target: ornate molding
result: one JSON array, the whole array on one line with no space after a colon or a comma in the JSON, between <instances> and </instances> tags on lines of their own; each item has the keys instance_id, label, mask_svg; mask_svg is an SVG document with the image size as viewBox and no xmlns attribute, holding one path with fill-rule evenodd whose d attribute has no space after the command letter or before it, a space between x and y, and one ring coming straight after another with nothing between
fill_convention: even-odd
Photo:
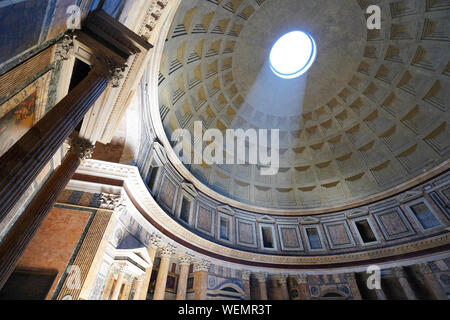
<instances>
[{"instance_id":1,"label":"ornate molding","mask_svg":"<svg viewBox=\"0 0 450 320\"><path fill-rule=\"evenodd\" d=\"M275 276L275 279L279 281L280 284L286 284L287 282L287 278L288 280L289 275L285 274L280 274Z\"/></svg>"},{"instance_id":2,"label":"ornate molding","mask_svg":"<svg viewBox=\"0 0 450 320\"><path fill-rule=\"evenodd\" d=\"M117 88L121 86L121 80L124 79L128 69L128 65L114 61L113 59L105 56L101 56L97 55L96 58L96 62L93 66L93 70L101 74L107 78L108 82L113 88Z\"/></svg>"},{"instance_id":3,"label":"ornate molding","mask_svg":"<svg viewBox=\"0 0 450 320\"><path fill-rule=\"evenodd\" d=\"M120 209L125 207L123 203L123 197L119 194L101 193L100 206L100 208L110 210L120 210Z\"/></svg>"},{"instance_id":4,"label":"ornate molding","mask_svg":"<svg viewBox=\"0 0 450 320\"><path fill-rule=\"evenodd\" d=\"M383 259L439 247L448 244L450 240L450 233L446 233L397 245L363 250L355 252L317 256L289 256L267 255L225 247L217 243L208 240L188 230L170 217L156 202L149 192L140 175L139 171L136 167L127 165L110 163L96 160L88 160L81 165L77 172L87 176L111 178L123 181L127 184L127 193L135 199L139 199L142 209L138 209L143 215L147 215L157 224L181 239L188 239L192 247L188 247L189 250L203 249L214 254L219 254L232 259L239 259L244 266L246 262L257 263L268 267L281 268L295 265L302 266L309 266L313 268L320 264L322 269L329 264L356 263L378 259Z\"/></svg>"}]
</instances>

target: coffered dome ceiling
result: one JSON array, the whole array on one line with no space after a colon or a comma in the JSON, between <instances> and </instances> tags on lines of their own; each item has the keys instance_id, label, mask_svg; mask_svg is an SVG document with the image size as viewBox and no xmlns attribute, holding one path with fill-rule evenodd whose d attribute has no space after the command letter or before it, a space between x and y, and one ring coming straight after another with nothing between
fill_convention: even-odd
<instances>
[{"instance_id":1,"label":"coffered dome ceiling","mask_svg":"<svg viewBox=\"0 0 450 320\"><path fill-rule=\"evenodd\" d=\"M203 121L203 129L254 128L280 128L280 170L276 176L262 176L257 165L190 165L189 170L200 181L218 193L247 204L272 208L291 209L323 208L350 203L392 188L432 168L448 159L450 135L449 122L449 96L450 86L449 41L450 1L408 1L328 0L183 0L169 34L162 60L159 78L159 103L161 118L168 139L177 128L185 128L193 132L193 121ZM308 73L297 79L289 80L278 78L271 72L268 62L270 49L278 38L291 30L304 30L314 37L318 51L317 59ZM365 8L371 3L382 7L382 29L369 31L366 26Z\"/></svg>"}]
</instances>

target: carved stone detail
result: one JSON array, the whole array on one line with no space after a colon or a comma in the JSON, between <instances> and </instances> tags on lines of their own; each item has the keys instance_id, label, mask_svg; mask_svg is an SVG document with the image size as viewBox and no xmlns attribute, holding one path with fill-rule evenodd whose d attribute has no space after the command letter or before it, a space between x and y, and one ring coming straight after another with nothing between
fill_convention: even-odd
<instances>
[{"instance_id":1,"label":"carved stone detail","mask_svg":"<svg viewBox=\"0 0 450 320\"><path fill-rule=\"evenodd\" d=\"M431 268L430 267L427 263L420 263L422 264L418 264L416 267L419 272L423 274L431 274L432 272Z\"/></svg>"},{"instance_id":2,"label":"carved stone detail","mask_svg":"<svg viewBox=\"0 0 450 320\"><path fill-rule=\"evenodd\" d=\"M166 7L165 6L168 4L168 0L158 0L157 3L162 9Z\"/></svg>"},{"instance_id":3,"label":"carved stone detail","mask_svg":"<svg viewBox=\"0 0 450 320\"><path fill-rule=\"evenodd\" d=\"M154 249L156 249L160 246L161 242L160 236L159 238L157 235L158 234L152 234L150 240L150 247Z\"/></svg>"},{"instance_id":4,"label":"carved stone detail","mask_svg":"<svg viewBox=\"0 0 450 320\"><path fill-rule=\"evenodd\" d=\"M180 266L181 265L190 265L192 262L192 257L188 255L183 255L179 257Z\"/></svg>"},{"instance_id":5,"label":"carved stone detail","mask_svg":"<svg viewBox=\"0 0 450 320\"><path fill-rule=\"evenodd\" d=\"M71 34L66 34L57 44L55 52L55 59L58 61L66 61L69 59L73 52L74 48L74 42L75 36Z\"/></svg>"},{"instance_id":6,"label":"carved stone detail","mask_svg":"<svg viewBox=\"0 0 450 320\"><path fill-rule=\"evenodd\" d=\"M194 265L194 272L202 272L200 271L208 272L211 265L209 262L205 261L196 261Z\"/></svg>"},{"instance_id":7,"label":"carved stone detail","mask_svg":"<svg viewBox=\"0 0 450 320\"><path fill-rule=\"evenodd\" d=\"M170 257L174 255L175 253L174 247L170 245L167 245L161 248L161 257Z\"/></svg>"},{"instance_id":8,"label":"carved stone detail","mask_svg":"<svg viewBox=\"0 0 450 320\"><path fill-rule=\"evenodd\" d=\"M301 284L306 284L308 279L308 275L306 274L301 274L297 276L298 283Z\"/></svg>"},{"instance_id":9,"label":"carved stone detail","mask_svg":"<svg viewBox=\"0 0 450 320\"><path fill-rule=\"evenodd\" d=\"M92 158L94 152L95 146L88 140L82 138L78 136L73 135L68 139L68 143L70 147L70 152L77 156L78 157L83 161L87 160Z\"/></svg>"},{"instance_id":10,"label":"carved stone detail","mask_svg":"<svg viewBox=\"0 0 450 320\"><path fill-rule=\"evenodd\" d=\"M255 275L255 276L259 283L260 282L265 282L267 278L268 274L266 273L258 273L256 274Z\"/></svg>"},{"instance_id":11,"label":"carved stone detail","mask_svg":"<svg viewBox=\"0 0 450 320\"><path fill-rule=\"evenodd\" d=\"M105 193L101 193L100 206L100 208L104 209L113 210L118 210L124 207L123 203L123 199L121 195Z\"/></svg>"},{"instance_id":12,"label":"carved stone detail","mask_svg":"<svg viewBox=\"0 0 450 320\"><path fill-rule=\"evenodd\" d=\"M242 273L242 279L245 281L249 281L251 276L251 272L247 270L244 270Z\"/></svg>"}]
</instances>

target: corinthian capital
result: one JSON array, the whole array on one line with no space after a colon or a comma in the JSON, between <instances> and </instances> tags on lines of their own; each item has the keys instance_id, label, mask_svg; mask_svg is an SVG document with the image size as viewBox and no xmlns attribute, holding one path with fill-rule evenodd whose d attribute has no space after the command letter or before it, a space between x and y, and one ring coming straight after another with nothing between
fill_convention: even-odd
<instances>
[{"instance_id":1,"label":"corinthian capital","mask_svg":"<svg viewBox=\"0 0 450 320\"><path fill-rule=\"evenodd\" d=\"M174 255L175 253L174 247L170 245L167 245L161 248L161 257L170 257Z\"/></svg>"},{"instance_id":2,"label":"corinthian capital","mask_svg":"<svg viewBox=\"0 0 450 320\"><path fill-rule=\"evenodd\" d=\"M208 272L211 265L209 262L205 261L196 261L194 265L194 267L193 271L196 272L202 272L200 271Z\"/></svg>"},{"instance_id":3,"label":"corinthian capital","mask_svg":"<svg viewBox=\"0 0 450 320\"><path fill-rule=\"evenodd\" d=\"M150 247L154 249L156 249L160 246L161 242L160 236L159 238L157 234L152 234L150 238Z\"/></svg>"},{"instance_id":4,"label":"corinthian capital","mask_svg":"<svg viewBox=\"0 0 450 320\"><path fill-rule=\"evenodd\" d=\"M73 135L68 139L68 143L70 147L70 152L75 155L83 161L87 160L92 158L94 152L95 146L88 140L75 135Z\"/></svg>"},{"instance_id":5,"label":"corinthian capital","mask_svg":"<svg viewBox=\"0 0 450 320\"><path fill-rule=\"evenodd\" d=\"M265 282L267 278L268 274L266 273L258 273L255 275L257 280L259 281L257 282Z\"/></svg>"},{"instance_id":6,"label":"corinthian capital","mask_svg":"<svg viewBox=\"0 0 450 320\"><path fill-rule=\"evenodd\" d=\"M100 208L104 209L113 210L118 210L123 208L124 207L123 203L123 199L121 195L119 194L101 193L100 200Z\"/></svg>"},{"instance_id":7,"label":"corinthian capital","mask_svg":"<svg viewBox=\"0 0 450 320\"><path fill-rule=\"evenodd\" d=\"M96 62L93 67L94 72L98 72L107 78L110 85L114 88L119 87L121 81L125 76L126 71L128 67L126 64L118 62L113 59L106 56L96 56Z\"/></svg>"},{"instance_id":8,"label":"corinthian capital","mask_svg":"<svg viewBox=\"0 0 450 320\"><path fill-rule=\"evenodd\" d=\"M249 281L251 276L251 272L247 270L244 270L242 273L242 279L245 281Z\"/></svg>"},{"instance_id":9,"label":"corinthian capital","mask_svg":"<svg viewBox=\"0 0 450 320\"><path fill-rule=\"evenodd\" d=\"M297 276L296 277L299 284L306 284L308 280L308 275L306 274L301 274Z\"/></svg>"},{"instance_id":10,"label":"corinthian capital","mask_svg":"<svg viewBox=\"0 0 450 320\"><path fill-rule=\"evenodd\" d=\"M65 61L69 59L71 54L73 53L74 47L74 39L75 39L74 35L70 34L67 34L57 43L55 53L55 59L59 61Z\"/></svg>"},{"instance_id":11,"label":"corinthian capital","mask_svg":"<svg viewBox=\"0 0 450 320\"><path fill-rule=\"evenodd\" d=\"M192 257L186 254L184 255L183 255L179 257L179 261L180 265L190 265L192 262Z\"/></svg>"}]
</instances>

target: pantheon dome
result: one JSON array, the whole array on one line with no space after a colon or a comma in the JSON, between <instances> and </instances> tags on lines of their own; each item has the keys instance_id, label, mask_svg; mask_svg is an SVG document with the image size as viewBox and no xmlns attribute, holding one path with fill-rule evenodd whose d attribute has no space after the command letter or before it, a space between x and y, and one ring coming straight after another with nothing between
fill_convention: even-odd
<instances>
[{"instance_id":1,"label":"pantheon dome","mask_svg":"<svg viewBox=\"0 0 450 320\"><path fill-rule=\"evenodd\" d=\"M0 26L5 32L0 38L0 300L418 300L449 300L450 291L450 0L116 0L48 1L0 1Z\"/></svg>"}]
</instances>

